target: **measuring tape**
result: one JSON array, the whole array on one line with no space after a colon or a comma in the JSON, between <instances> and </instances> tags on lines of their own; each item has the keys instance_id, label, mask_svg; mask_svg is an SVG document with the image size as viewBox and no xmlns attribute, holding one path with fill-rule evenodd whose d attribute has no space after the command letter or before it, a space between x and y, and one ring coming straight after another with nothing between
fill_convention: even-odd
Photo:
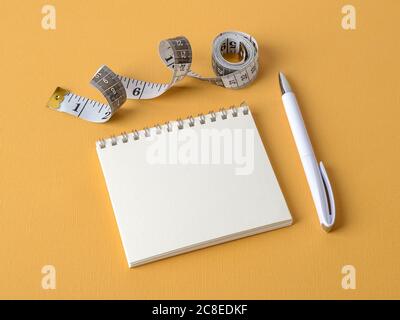
<instances>
[{"instance_id":1,"label":"measuring tape","mask_svg":"<svg viewBox=\"0 0 400 320\"><path fill-rule=\"evenodd\" d=\"M212 51L212 66L216 77L203 77L191 71L192 53L191 46L187 38L181 36L161 41L159 47L159 53L165 65L173 72L171 81L167 83L154 83L121 76L116 74L106 66L102 66L93 77L90 83L101 92L109 104L104 104L75 94L65 89L58 87L50 98L47 106L52 109L70 114L88 121L101 123L108 121L127 99L150 99L158 97L167 91L175 84L187 76L211 83L222 87L236 89L242 88L248 85L256 78L258 71L258 45L254 38L244 32L229 31L220 34L214 39ZM239 54L240 62L230 62L223 58L224 54Z\"/></svg>"}]
</instances>

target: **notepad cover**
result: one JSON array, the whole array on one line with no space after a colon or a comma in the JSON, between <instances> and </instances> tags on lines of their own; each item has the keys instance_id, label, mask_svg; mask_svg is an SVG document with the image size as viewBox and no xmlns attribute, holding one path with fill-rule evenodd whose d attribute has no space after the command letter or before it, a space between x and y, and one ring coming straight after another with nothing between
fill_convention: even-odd
<instances>
[{"instance_id":1,"label":"notepad cover","mask_svg":"<svg viewBox=\"0 0 400 320\"><path fill-rule=\"evenodd\" d=\"M130 267L208 246L289 225L293 222L250 111L245 115L240 113L235 117L228 113L225 120L220 112L215 114L217 121L212 121L212 116L206 115L204 124L200 124L200 118L194 118L195 124L192 128L184 121L182 130L178 128L183 122L172 122L169 129L162 127L139 132L139 139L135 140L133 136L120 136L107 141L104 148L97 144L97 151L117 222L128 263ZM167 144L171 149L171 142L165 141L165 136L186 130L193 130L189 135L187 131L185 137L201 137L203 129L209 135L216 135L220 138L229 132L239 137L241 131L243 142L245 133L253 132L253 169L248 163L248 168L233 159L231 164L221 161L206 161L194 163L195 156L191 155L184 161L174 158L175 151L171 151L166 162L158 163L149 157L154 148Z\"/></svg>"}]
</instances>

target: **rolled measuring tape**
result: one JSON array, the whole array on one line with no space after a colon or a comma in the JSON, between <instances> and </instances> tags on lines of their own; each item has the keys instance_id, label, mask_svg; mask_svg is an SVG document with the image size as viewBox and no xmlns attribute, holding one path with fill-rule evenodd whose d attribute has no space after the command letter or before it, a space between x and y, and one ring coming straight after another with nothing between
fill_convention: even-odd
<instances>
[{"instance_id":1,"label":"rolled measuring tape","mask_svg":"<svg viewBox=\"0 0 400 320\"><path fill-rule=\"evenodd\" d=\"M220 34L213 40L212 57L212 66L216 76L208 78L199 75L191 71L192 53L190 42L182 36L161 41L159 47L159 53L163 62L172 72L172 77L170 83L155 83L117 75L108 66L102 66L93 77L90 83L101 92L109 104L101 103L75 94L65 89L58 87L52 95L47 106L52 109L69 114L88 121L101 123L108 121L127 99L153 99L163 94L175 84L187 76L211 83L218 86L235 89L243 88L251 83L256 77L258 73L258 45L254 38L244 32L228 31ZM229 62L224 58L225 54L238 54L240 62Z\"/></svg>"}]
</instances>

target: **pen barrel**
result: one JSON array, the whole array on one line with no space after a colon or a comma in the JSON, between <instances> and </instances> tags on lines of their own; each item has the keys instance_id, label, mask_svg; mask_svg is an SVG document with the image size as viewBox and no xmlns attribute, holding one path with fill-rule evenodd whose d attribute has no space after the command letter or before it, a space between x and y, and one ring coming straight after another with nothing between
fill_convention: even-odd
<instances>
[{"instance_id":1,"label":"pen barrel","mask_svg":"<svg viewBox=\"0 0 400 320\"><path fill-rule=\"evenodd\" d=\"M299 108L297 100L293 92L288 92L283 95L282 98L285 110L291 129L300 157L307 156L311 155L315 157L313 149L306 129L302 115Z\"/></svg>"},{"instance_id":2,"label":"pen barrel","mask_svg":"<svg viewBox=\"0 0 400 320\"><path fill-rule=\"evenodd\" d=\"M321 175L311 143L295 96L291 91L283 95L282 98L288 120L300 157L310 189L318 216L321 223L327 220L325 215L328 211L328 206L326 194Z\"/></svg>"}]
</instances>

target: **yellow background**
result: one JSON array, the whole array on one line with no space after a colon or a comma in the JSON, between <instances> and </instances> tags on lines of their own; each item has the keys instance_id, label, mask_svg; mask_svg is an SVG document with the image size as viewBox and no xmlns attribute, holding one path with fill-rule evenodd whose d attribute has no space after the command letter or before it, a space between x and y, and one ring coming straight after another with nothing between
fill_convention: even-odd
<instances>
[{"instance_id":1,"label":"yellow background","mask_svg":"<svg viewBox=\"0 0 400 320\"><path fill-rule=\"evenodd\" d=\"M341 28L342 7L347 1L165 1L50 1L57 9L57 30L45 31L41 27L43 1L2 1L0 25L1 34L0 191L0 298L261 298L400 298L400 202L399 64L400 48L398 38L400 1L351 0L357 11L357 30L347 32ZM252 108L265 145L295 222L291 227L198 251L132 269L128 269L94 145L97 138L239 103L246 99ZM118 73L152 81L168 81L170 75L158 57L158 41L178 35L188 36L193 48L193 70L204 75L211 75L210 57L211 43L217 33L231 29L244 31L254 36L260 44L260 74L255 83L246 89L232 91L188 78L157 100L130 101L106 124L93 124L45 108L45 104L56 86L66 87L76 93L101 100L101 95L88 84L90 78L101 64L107 64ZM281 101L277 78L278 70L283 70L293 84L318 158L324 160L334 188L337 207L337 228L328 235L321 230ZM41 267L48 264L56 266L57 290L41 289ZM348 264L354 265L357 271L357 290L343 290L341 268Z\"/></svg>"}]
</instances>

